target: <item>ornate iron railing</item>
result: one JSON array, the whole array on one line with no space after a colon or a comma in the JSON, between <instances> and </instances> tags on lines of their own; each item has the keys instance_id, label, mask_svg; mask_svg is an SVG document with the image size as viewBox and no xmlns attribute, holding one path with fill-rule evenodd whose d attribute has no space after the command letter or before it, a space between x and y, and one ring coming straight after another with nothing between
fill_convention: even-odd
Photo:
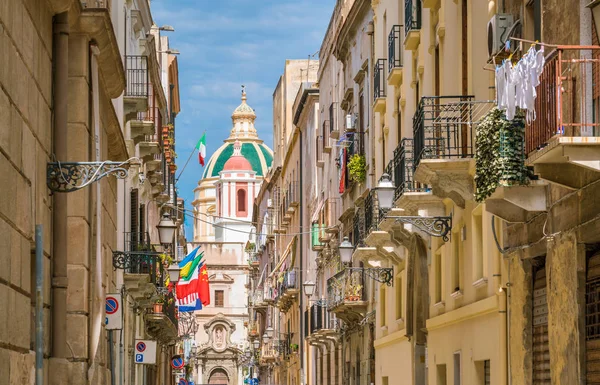
<instances>
[{"instance_id":1,"label":"ornate iron railing","mask_svg":"<svg viewBox=\"0 0 600 385\"><path fill-rule=\"evenodd\" d=\"M365 221L364 219L365 227L365 231L368 235L372 231L376 230L378 226L379 222L379 213L378 206L376 200L376 190L370 190L369 193L365 199L364 209L365 213Z\"/></svg>"},{"instance_id":2,"label":"ornate iron railing","mask_svg":"<svg viewBox=\"0 0 600 385\"><path fill-rule=\"evenodd\" d=\"M172 291L165 298L165 304L163 307L163 312L171 321L178 330L178 312L175 297Z\"/></svg>"},{"instance_id":3,"label":"ornate iron railing","mask_svg":"<svg viewBox=\"0 0 600 385\"><path fill-rule=\"evenodd\" d=\"M545 146L553 136L599 136L600 125L594 103L600 93L598 85L598 75L600 71L600 61L598 49L592 50L592 58L583 57L582 53L583 49L578 47L555 50L548 55L540 79L540 83L536 88L537 96L534 103L535 118L526 127L525 151L527 155Z\"/></svg>"},{"instance_id":4,"label":"ornate iron railing","mask_svg":"<svg viewBox=\"0 0 600 385\"><path fill-rule=\"evenodd\" d=\"M136 97L149 97L149 76L147 56L141 55L127 55L125 60L126 80L125 96Z\"/></svg>"},{"instance_id":5,"label":"ornate iron railing","mask_svg":"<svg viewBox=\"0 0 600 385\"><path fill-rule=\"evenodd\" d=\"M421 98L418 108L413 118L414 142L414 168L416 169L421 159L448 159L469 158L473 157L476 127L485 115L493 106L493 101L475 101L473 96L438 96L434 97L425 97Z\"/></svg>"},{"instance_id":6,"label":"ornate iron railing","mask_svg":"<svg viewBox=\"0 0 600 385\"><path fill-rule=\"evenodd\" d=\"M352 244L356 247L364 247L364 240L366 231L365 230L364 212L364 208L359 208L354 215L353 219Z\"/></svg>"},{"instance_id":7,"label":"ornate iron railing","mask_svg":"<svg viewBox=\"0 0 600 385\"><path fill-rule=\"evenodd\" d=\"M403 25L393 25L388 38L388 66L389 73L395 68L399 68L403 66L403 39L401 38L402 30Z\"/></svg>"},{"instance_id":8,"label":"ornate iron railing","mask_svg":"<svg viewBox=\"0 0 600 385\"><path fill-rule=\"evenodd\" d=\"M421 0L405 0L405 34L407 35L412 30L419 30L421 27Z\"/></svg>"},{"instance_id":9,"label":"ornate iron railing","mask_svg":"<svg viewBox=\"0 0 600 385\"><path fill-rule=\"evenodd\" d=\"M413 139L407 138L403 138L396 149L394 151L394 181L396 187L395 198L396 199L406 192L418 192L427 190L426 186L423 186L415 181L413 177L414 169L414 160Z\"/></svg>"},{"instance_id":10,"label":"ornate iron railing","mask_svg":"<svg viewBox=\"0 0 600 385\"><path fill-rule=\"evenodd\" d=\"M150 281L158 287L164 287L167 276L165 268L160 257L160 253L147 251L129 251L125 252L119 251L113 251L113 267L117 269L123 269L128 274L148 274L150 277Z\"/></svg>"},{"instance_id":11,"label":"ornate iron railing","mask_svg":"<svg viewBox=\"0 0 600 385\"><path fill-rule=\"evenodd\" d=\"M386 98L386 88L385 69L385 65L386 59L378 59L374 67L374 99L382 98Z\"/></svg>"},{"instance_id":12,"label":"ornate iron railing","mask_svg":"<svg viewBox=\"0 0 600 385\"><path fill-rule=\"evenodd\" d=\"M328 293L327 306L328 310L330 310L345 302L349 302L364 301L364 270L361 268L345 268L327 280L327 286Z\"/></svg>"}]
</instances>

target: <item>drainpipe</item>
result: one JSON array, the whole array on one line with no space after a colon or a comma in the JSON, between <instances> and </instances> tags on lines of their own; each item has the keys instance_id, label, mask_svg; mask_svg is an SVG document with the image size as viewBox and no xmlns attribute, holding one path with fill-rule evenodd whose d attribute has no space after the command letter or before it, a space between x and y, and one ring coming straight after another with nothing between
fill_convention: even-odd
<instances>
[{"instance_id":1,"label":"drainpipe","mask_svg":"<svg viewBox=\"0 0 600 385\"><path fill-rule=\"evenodd\" d=\"M53 219L52 223L53 229L52 235L53 239L52 272L52 296L51 300L52 308L52 347L51 356L57 358L67 358L66 318L67 308L67 243L68 239L67 216L67 193L58 193L53 196ZM54 88L53 99L53 129L54 155L58 161L67 161L67 141L68 129L67 125L68 79L68 44L69 34L68 11L55 15L53 26L53 39L54 43L53 62L53 84Z\"/></svg>"},{"instance_id":2,"label":"drainpipe","mask_svg":"<svg viewBox=\"0 0 600 385\"><path fill-rule=\"evenodd\" d=\"M303 174L302 170L299 174L299 197L300 201L299 220L299 252L300 258L299 281L300 289L299 293L300 301L300 332L301 340L299 344L301 363L301 383L306 385L308 376L304 373L305 365L304 366L305 359L303 350L305 338L304 331L304 319L303 315L304 307L303 281L303 263L304 261L303 254L303 193L302 188L303 184ZM303 143L302 136L300 133L299 138L300 160L300 165L303 165Z\"/></svg>"},{"instance_id":3,"label":"drainpipe","mask_svg":"<svg viewBox=\"0 0 600 385\"><path fill-rule=\"evenodd\" d=\"M36 278L35 305L35 329L36 333L35 340L35 365L36 385L43 385L44 381L43 364L43 350L44 344L43 339L44 333L43 296L44 279L43 258L43 225L37 224L35 227L36 258L35 263Z\"/></svg>"},{"instance_id":4,"label":"drainpipe","mask_svg":"<svg viewBox=\"0 0 600 385\"><path fill-rule=\"evenodd\" d=\"M499 357L500 367L500 384L511 384L510 359L510 307L508 299L510 296L510 259L508 259L507 280L506 286L502 284L501 264L503 257L501 251L499 250L494 253L493 268L493 286L497 291L499 303L499 313L501 317L500 326L500 339L499 343L501 352ZM495 220L495 216L492 216L492 231L496 237Z\"/></svg>"},{"instance_id":5,"label":"drainpipe","mask_svg":"<svg viewBox=\"0 0 600 385\"><path fill-rule=\"evenodd\" d=\"M96 183L96 218L95 273L95 285L93 289L92 304L94 309L91 325L90 350L90 359L88 373L88 378L91 380L94 370L93 361L100 343L102 324L102 319L104 314L101 300L103 297L102 279L103 275L102 268L102 204L101 183ZM98 68L97 57L101 50L93 43L90 47L90 53L92 93L92 103L95 150L95 161L100 163L101 159L99 93Z\"/></svg>"}]
</instances>

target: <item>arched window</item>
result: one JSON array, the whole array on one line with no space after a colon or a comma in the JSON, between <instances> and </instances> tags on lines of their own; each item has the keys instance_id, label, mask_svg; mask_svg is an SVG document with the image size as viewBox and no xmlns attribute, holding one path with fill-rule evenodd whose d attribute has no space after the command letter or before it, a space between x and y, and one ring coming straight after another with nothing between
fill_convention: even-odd
<instances>
[{"instance_id":1,"label":"arched window","mask_svg":"<svg viewBox=\"0 0 600 385\"><path fill-rule=\"evenodd\" d=\"M237 192L237 211L238 215L245 215L247 210L246 207L246 190L240 188Z\"/></svg>"}]
</instances>

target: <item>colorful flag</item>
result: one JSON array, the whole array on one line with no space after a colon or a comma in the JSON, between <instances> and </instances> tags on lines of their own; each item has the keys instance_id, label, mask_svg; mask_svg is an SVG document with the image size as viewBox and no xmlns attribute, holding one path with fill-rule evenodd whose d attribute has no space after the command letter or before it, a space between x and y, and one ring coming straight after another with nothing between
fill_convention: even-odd
<instances>
[{"instance_id":1,"label":"colorful flag","mask_svg":"<svg viewBox=\"0 0 600 385\"><path fill-rule=\"evenodd\" d=\"M200 248L200 246L198 246L189 253L183 260L179 262L179 267L181 268L194 259L197 255L198 251Z\"/></svg>"},{"instance_id":2,"label":"colorful flag","mask_svg":"<svg viewBox=\"0 0 600 385\"><path fill-rule=\"evenodd\" d=\"M196 149L198 150L199 162L203 167L205 164L206 152L205 133L204 133L196 145Z\"/></svg>"},{"instance_id":3,"label":"colorful flag","mask_svg":"<svg viewBox=\"0 0 600 385\"><path fill-rule=\"evenodd\" d=\"M201 301L203 306L206 306L210 304L210 291L209 284L207 267L203 264L200 268L200 276L198 286L199 286L198 291L199 297Z\"/></svg>"},{"instance_id":4,"label":"colorful flag","mask_svg":"<svg viewBox=\"0 0 600 385\"><path fill-rule=\"evenodd\" d=\"M202 252L197 255L191 260L184 264L183 263L185 260L179 263L180 271L180 279L187 280L189 279L199 264L200 264L203 257L203 252Z\"/></svg>"},{"instance_id":5,"label":"colorful flag","mask_svg":"<svg viewBox=\"0 0 600 385\"><path fill-rule=\"evenodd\" d=\"M179 305L179 312L192 312L198 310L202 310L202 304L200 299L196 299L194 304L182 304L182 302L178 301Z\"/></svg>"},{"instance_id":6,"label":"colorful flag","mask_svg":"<svg viewBox=\"0 0 600 385\"><path fill-rule=\"evenodd\" d=\"M186 278L184 277L180 278L177 284L176 289L177 298L181 300L185 299L185 298L195 294L197 296L193 298L188 298L188 302L192 303L192 300L196 299L199 292L199 277L200 267L194 269L192 275Z\"/></svg>"}]
</instances>

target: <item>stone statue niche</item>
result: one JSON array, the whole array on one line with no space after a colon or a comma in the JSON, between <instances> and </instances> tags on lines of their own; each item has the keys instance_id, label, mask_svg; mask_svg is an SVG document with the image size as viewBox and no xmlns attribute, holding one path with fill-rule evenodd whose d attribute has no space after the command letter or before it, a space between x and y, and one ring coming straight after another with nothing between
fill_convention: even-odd
<instances>
[{"instance_id":1,"label":"stone statue niche","mask_svg":"<svg viewBox=\"0 0 600 385\"><path fill-rule=\"evenodd\" d=\"M235 329L235 324L219 313L218 315L205 324L204 327L208 337L208 341L203 346L214 349L216 351L222 352L234 345L231 342L231 336Z\"/></svg>"}]
</instances>

